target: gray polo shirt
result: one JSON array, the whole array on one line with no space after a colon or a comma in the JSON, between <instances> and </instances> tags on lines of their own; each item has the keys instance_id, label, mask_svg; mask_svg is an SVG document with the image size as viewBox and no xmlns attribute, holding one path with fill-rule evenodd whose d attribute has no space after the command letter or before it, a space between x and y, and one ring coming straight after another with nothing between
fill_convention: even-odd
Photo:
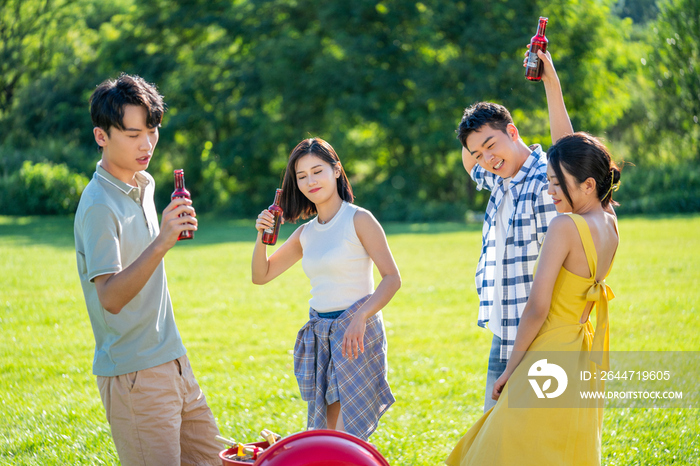
<instances>
[{"instance_id":1,"label":"gray polo shirt","mask_svg":"<svg viewBox=\"0 0 700 466\"><path fill-rule=\"evenodd\" d=\"M93 374L101 376L116 376L157 366L183 356L186 352L175 323L163 261L158 266L141 291L116 315L105 310L99 300L93 279L97 276L119 272L134 262L159 234L158 218L154 203L154 180L146 171L136 173L138 187L133 187L113 177L98 163L93 178L82 193L75 217L74 228L78 271L96 343L93 364Z\"/></svg>"}]
</instances>

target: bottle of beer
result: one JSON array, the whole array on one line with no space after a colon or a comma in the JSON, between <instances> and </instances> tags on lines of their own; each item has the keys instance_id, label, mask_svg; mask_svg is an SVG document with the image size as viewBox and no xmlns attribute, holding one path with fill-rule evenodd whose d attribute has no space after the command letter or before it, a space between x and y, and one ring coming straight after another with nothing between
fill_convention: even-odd
<instances>
[{"instance_id":1,"label":"bottle of beer","mask_svg":"<svg viewBox=\"0 0 700 466\"><path fill-rule=\"evenodd\" d=\"M280 201L282 190L278 188L276 191L275 198L273 204L268 207L268 210L274 215L274 226L263 231L262 243L269 245L275 245L278 237L280 225L281 223L283 212L280 206Z\"/></svg>"},{"instance_id":2,"label":"bottle of beer","mask_svg":"<svg viewBox=\"0 0 700 466\"><path fill-rule=\"evenodd\" d=\"M537 32L531 39L525 75L528 80L535 81L540 81L543 69L543 65L536 52L540 50L544 53L546 52L548 41L545 35L545 31L548 20L548 17L540 17Z\"/></svg>"},{"instance_id":3,"label":"bottle of beer","mask_svg":"<svg viewBox=\"0 0 700 466\"><path fill-rule=\"evenodd\" d=\"M171 194L171 199L180 198L184 198L191 199L190 193L185 188L184 173L184 169L174 169L174 175L175 191ZM185 230L180 233L178 240L194 239L194 231L190 230ZM179 215L182 217L188 215L184 213Z\"/></svg>"}]
</instances>

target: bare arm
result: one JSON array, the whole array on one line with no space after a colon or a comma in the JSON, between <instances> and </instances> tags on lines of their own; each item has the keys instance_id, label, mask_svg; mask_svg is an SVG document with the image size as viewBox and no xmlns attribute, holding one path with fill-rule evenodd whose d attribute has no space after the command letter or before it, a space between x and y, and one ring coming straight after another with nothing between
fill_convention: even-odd
<instances>
[{"instance_id":1,"label":"bare arm","mask_svg":"<svg viewBox=\"0 0 700 466\"><path fill-rule=\"evenodd\" d=\"M536 337L548 315L555 283L562 266L572 247L573 239L578 239L574 222L567 216L562 216L554 219L549 227L539 260L537 272L528 300L519 324L513 351L502 376L496 382L492 396L493 400L498 398L505 384L520 363L525 353Z\"/></svg>"},{"instance_id":2,"label":"bare arm","mask_svg":"<svg viewBox=\"0 0 700 466\"><path fill-rule=\"evenodd\" d=\"M101 304L110 313L117 314L141 291L168 251L174 246L181 231L188 230L197 230L197 222L195 210L191 206L191 200L183 198L179 198L172 201L163 212L160 233L156 238L141 254L134 262L118 273L101 275L94 278L95 287ZM182 213L188 213L188 216L178 217Z\"/></svg>"},{"instance_id":3,"label":"bare arm","mask_svg":"<svg viewBox=\"0 0 700 466\"><path fill-rule=\"evenodd\" d=\"M344 334L342 355L346 357L357 359L359 352L364 352L364 346L363 341L367 320L386 306L401 286L401 279L399 271L389 247L382 227L372 214L366 211L358 211L354 216L354 223L357 235L368 254L377 267L382 279L373 294L356 313Z\"/></svg>"},{"instance_id":4,"label":"bare arm","mask_svg":"<svg viewBox=\"0 0 700 466\"><path fill-rule=\"evenodd\" d=\"M538 50L538 56L543 64L543 68L542 81L544 85L547 99L550 124L550 130L553 144L563 137L574 133L573 127L570 120L565 104L559 79L555 69L549 52L543 53Z\"/></svg>"},{"instance_id":5,"label":"bare arm","mask_svg":"<svg viewBox=\"0 0 700 466\"><path fill-rule=\"evenodd\" d=\"M297 228L293 234L268 258L267 253L267 246L261 242L264 229L273 227L274 218L268 210L264 210L258 217L256 221L256 227L258 233L254 248L251 267L252 269L252 283L260 285L267 283L281 274L288 269L302 258L303 252L300 241L300 236L303 226Z\"/></svg>"},{"instance_id":6,"label":"bare arm","mask_svg":"<svg viewBox=\"0 0 700 466\"><path fill-rule=\"evenodd\" d=\"M544 85L547 99L550 124L550 131L553 144L563 137L574 133L573 127L564 103L563 95L559 79L553 64L549 50L545 53L538 49L538 56L543 64L542 81ZM527 66L527 60L529 52L529 45L527 45L528 50L525 54L523 66Z\"/></svg>"},{"instance_id":7,"label":"bare arm","mask_svg":"<svg viewBox=\"0 0 700 466\"><path fill-rule=\"evenodd\" d=\"M466 148L462 146L462 159L463 165L467 173L470 174L473 168L477 163L476 158L472 156L470 152Z\"/></svg>"}]
</instances>

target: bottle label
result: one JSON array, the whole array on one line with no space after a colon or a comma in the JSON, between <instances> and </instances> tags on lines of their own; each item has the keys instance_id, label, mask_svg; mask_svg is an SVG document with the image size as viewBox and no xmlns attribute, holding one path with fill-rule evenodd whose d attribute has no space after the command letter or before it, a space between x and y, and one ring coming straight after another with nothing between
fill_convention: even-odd
<instances>
[{"instance_id":1,"label":"bottle label","mask_svg":"<svg viewBox=\"0 0 700 466\"><path fill-rule=\"evenodd\" d=\"M270 228L268 228L264 230L264 233L269 234L273 234L274 232L274 230Z\"/></svg>"},{"instance_id":2,"label":"bottle label","mask_svg":"<svg viewBox=\"0 0 700 466\"><path fill-rule=\"evenodd\" d=\"M533 53L531 50L528 54L527 68L537 68L538 66L539 57L537 56L536 49Z\"/></svg>"}]
</instances>

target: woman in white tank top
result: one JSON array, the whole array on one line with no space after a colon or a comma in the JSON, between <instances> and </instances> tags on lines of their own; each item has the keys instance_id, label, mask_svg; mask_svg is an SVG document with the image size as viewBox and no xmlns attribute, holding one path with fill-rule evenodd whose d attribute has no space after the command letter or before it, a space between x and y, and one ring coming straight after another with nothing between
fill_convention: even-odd
<instances>
[{"instance_id":1,"label":"woman in white tank top","mask_svg":"<svg viewBox=\"0 0 700 466\"><path fill-rule=\"evenodd\" d=\"M264 284L274 279L301 259L304 271L311 280L310 319L298 334L294 350L295 372L303 398L308 404L308 429L341 429L366 440L373 433L381 416L395 402L387 381L386 337L381 312L401 286L401 278L381 226L369 211L353 205L352 189L338 157L331 145L318 137L301 141L291 153L285 173L281 203L285 220L290 222L316 215L312 220L302 225L269 257L261 240L264 229L273 228L273 216L267 209L260 213L256 222L258 236L252 258L252 281L256 284ZM375 291L372 272L372 262L376 265L382 279Z\"/></svg>"}]
</instances>

